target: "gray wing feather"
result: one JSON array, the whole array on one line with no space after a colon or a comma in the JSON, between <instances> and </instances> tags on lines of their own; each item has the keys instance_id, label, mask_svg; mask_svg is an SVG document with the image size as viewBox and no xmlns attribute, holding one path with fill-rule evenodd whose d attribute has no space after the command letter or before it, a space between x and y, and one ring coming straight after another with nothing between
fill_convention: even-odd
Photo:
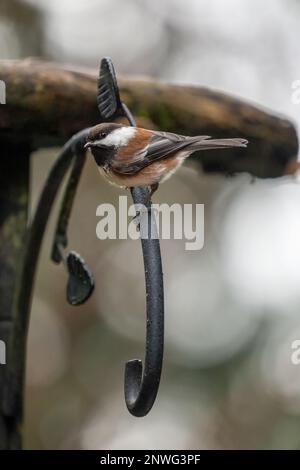
<instances>
[{"instance_id":1,"label":"gray wing feather","mask_svg":"<svg viewBox=\"0 0 300 470\"><path fill-rule=\"evenodd\" d=\"M210 139L210 136L201 136L189 137L166 132L155 132L148 145L145 149L136 155L135 161L124 168L115 168L115 170L123 174L134 174L154 162L166 158L175 153L181 150L186 150L189 154L199 150L235 147L245 147L248 142L244 139Z\"/></svg>"},{"instance_id":2,"label":"gray wing feather","mask_svg":"<svg viewBox=\"0 0 300 470\"><path fill-rule=\"evenodd\" d=\"M157 132L152 138L147 148L143 151L145 160L151 163L154 161L170 156L173 153L191 145L191 144L205 140L210 138L209 136L193 137L187 137L165 132Z\"/></svg>"}]
</instances>

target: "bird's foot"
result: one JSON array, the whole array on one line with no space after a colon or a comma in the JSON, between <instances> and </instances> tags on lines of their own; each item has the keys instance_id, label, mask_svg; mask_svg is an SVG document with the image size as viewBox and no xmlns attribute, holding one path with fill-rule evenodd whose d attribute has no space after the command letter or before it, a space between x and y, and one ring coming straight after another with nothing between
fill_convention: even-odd
<instances>
[{"instance_id":1,"label":"bird's foot","mask_svg":"<svg viewBox=\"0 0 300 470\"><path fill-rule=\"evenodd\" d=\"M132 219L132 221L136 224L138 229L140 229L140 223L142 218L147 214L152 211L152 210L151 206L141 205L141 208L137 211L135 216Z\"/></svg>"},{"instance_id":2,"label":"bird's foot","mask_svg":"<svg viewBox=\"0 0 300 470\"><path fill-rule=\"evenodd\" d=\"M156 183L154 184L149 186L149 190L148 194L140 205L139 209L136 214L132 219L139 229L140 229L140 222L142 217L147 213L147 214L152 211L151 202L152 195L154 194L157 189L158 189L159 185L160 184Z\"/></svg>"},{"instance_id":3,"label":"bird's foot","mask_svg":"<svg viewBox=\"0 0 300 470\"><path fill-rule=\"evenodd\" d=\"M151 202L151 199L153 195L157 190L159 186L159 183L155 183L155 184L150 185L150 189L148 199L148 206Z\"/></svg>"}]
</instances>

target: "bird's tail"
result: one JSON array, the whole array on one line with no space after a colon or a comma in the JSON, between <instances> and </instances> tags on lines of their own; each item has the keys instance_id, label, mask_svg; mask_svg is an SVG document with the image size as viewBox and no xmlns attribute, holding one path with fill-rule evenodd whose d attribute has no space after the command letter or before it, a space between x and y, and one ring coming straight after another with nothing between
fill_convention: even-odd
<instances>
[{"instance_id":1,"label":"bird's tail","mask_svg":"<svg viewBox=\"0 0 300 470\"><path fill-rule=\"evenodd\" d=\"M198 138L191 138L193 139L187 149L194 151L193 152L201 150L216 149L220 149L238 147L247 147L248 142L246 139L238 138L213 139L205 137L201 136Z\"/></svg>"}]
</instances>

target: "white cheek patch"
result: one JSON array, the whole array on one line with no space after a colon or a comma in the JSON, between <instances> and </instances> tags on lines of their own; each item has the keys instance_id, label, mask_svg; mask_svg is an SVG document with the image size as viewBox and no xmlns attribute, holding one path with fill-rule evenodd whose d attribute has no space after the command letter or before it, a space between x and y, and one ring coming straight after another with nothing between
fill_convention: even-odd
<instances>
[{"instance_id":1,"label":"white cheek patch","mask_svg":"<svg viewBox=\"0 0 300 470\"><path fill-rule=\"evenodd\" d=\"M102 145L113 146L126 146L131 137L133 137L136 132L136 129L132 127L122 127L113 131L103 139L99 140L94 143L100 142L98 143Z\"/></svg>"}]
</instances>

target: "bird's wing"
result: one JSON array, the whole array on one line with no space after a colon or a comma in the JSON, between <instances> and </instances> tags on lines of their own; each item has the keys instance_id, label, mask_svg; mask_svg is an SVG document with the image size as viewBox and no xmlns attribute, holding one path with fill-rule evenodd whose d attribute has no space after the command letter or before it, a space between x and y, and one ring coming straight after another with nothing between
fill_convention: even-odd
<instances>
[{"instance_id":1,"label":"bird's wing","mask_svg":"<svg viewBox=\"0 0 300 470\"><path fill-rule=\"evenodd\" d=\"M124 160L121 162L115 162L113 169L119 173L128 175L136 173L156 161L166 158L179 151L195 143L209 139L209 136L188 137L166 132L160 132L156 131L143 149L135 154L134 159L124 164Z\"/></svg>"},{"instance_id":2,"label":"bird's wing","mask_svg":"<svg viewBox=\"0 0 300 470\"><path fill-rule=\"evenodd\" d=\"M160 159L165 158L178 151L194 143L209 139L209 136L203 136L189 137L166 132L156 132L151 139L148 146L144 149L142 153L144 158L150 163Z\"/></svg>"}]
</instances>

